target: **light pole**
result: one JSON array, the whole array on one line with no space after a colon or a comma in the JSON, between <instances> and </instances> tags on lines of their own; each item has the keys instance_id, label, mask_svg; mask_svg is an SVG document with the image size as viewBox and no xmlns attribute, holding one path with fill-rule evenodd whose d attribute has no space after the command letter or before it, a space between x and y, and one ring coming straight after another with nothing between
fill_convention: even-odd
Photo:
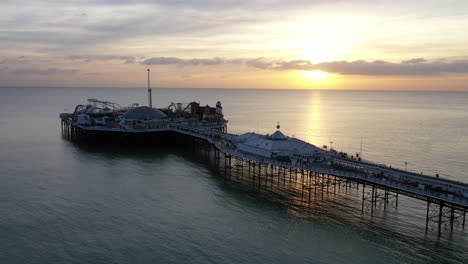
<instances>
[{"instance_id":1,"label":"light pole","mask_svg":"<svg viewBox=\"0 0 468 264\"><path fill-rule=\"evenodd\" d=\"M148 105L151 109L152 107L152 92L150 86L150 69L147 69L148 77Z\"/></svg>"}]
</instances>

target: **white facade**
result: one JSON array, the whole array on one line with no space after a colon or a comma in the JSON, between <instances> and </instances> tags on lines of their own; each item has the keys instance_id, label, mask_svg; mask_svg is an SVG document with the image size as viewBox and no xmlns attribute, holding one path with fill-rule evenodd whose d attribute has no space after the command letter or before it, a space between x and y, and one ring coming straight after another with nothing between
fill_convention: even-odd
<instances>
[{"instance_id":1,"label":"white facade","mask_svg":"<svg viewBox=\"0 0 468 264\"><path fill-rule=\"evenodd\" d=\"M220 115L223 115L221 103L219 100L216 105L216 113Z\"/></svg>"},{"instance_id":2,"label":"white facade","mask_svg":"<svg viewBox=\"0 0 468 264\"><path fill-rule=\"evenodd\" d=\"M329 153L313 145L297 139L284 136L281 132L277 131L274 137L270 137L253 133L246 133L239 136L238 139L237 146L240 151L254 155L268 158L283 157L288 157L292 160L296 161L305 162L323 161L328 154Z\"/></svg>"}]
</instances>

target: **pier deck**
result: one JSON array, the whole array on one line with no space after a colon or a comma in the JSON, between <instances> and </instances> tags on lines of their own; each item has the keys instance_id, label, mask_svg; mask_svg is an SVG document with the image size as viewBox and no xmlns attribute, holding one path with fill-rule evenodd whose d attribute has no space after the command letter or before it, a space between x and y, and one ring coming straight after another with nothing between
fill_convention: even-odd
<instances>
[{"instance_id":1,"label":"pier deck","mask_svg":"<svg viewBox=\"0 0 468 264\"><path fill-rule=\"evenodd\" d=\"M239 164L251 166L255 177L255 168L258 168L258 175L259 179L263 168L268 175L270 167L272 182L275 169L278 181L282 172L290 171L301 172L302 189L310 191L318 187L324 189L343 181L357 185L357 189L362 184L362 210L369 207L372 213L378 203L383 202L386 207L390 198L396 199L396 206L398 206L398 196L403 195L427 202L426 232L430 222L436 223L440 234L442 224L448 224L452 231L455 222L461 223L464 229L466 212L468 208L468 184L447 179L421 175L410 172L398 170L380 165L339 157L331 157L331 164L316 163L304 164L280 161L276 159L257 156L240 151L236 146L239 135L227 133L223 130L214 130L209 126L196 126L177 123L168 123L164 127L140 129L130 129L95 127L82 126L67 118L62 118L62 133L73 139L80 138L80 135L93 131L128 133L132 134L160 132L173 132L204 141L214 148L217 153L223 153L225 161L225 171L231 171L231 159L236 160Z\"/></svg>"}]
</instances>

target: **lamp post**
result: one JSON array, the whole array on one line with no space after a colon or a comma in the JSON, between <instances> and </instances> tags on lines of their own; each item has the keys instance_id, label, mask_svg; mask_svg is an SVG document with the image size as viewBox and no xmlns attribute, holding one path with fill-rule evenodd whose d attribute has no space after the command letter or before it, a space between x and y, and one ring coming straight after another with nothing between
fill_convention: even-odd
<instances>
[{"instance_id":1,"label":"lamp post","mask_svg":"<svg viewBox=\"0 0 468 264\"><path fill-rule=\"evenodd\" d=\"M152 92L150 86L150 69L147 69L148 77L148 105L151 109L152 107Z\"/></svg>"}]
</instances>

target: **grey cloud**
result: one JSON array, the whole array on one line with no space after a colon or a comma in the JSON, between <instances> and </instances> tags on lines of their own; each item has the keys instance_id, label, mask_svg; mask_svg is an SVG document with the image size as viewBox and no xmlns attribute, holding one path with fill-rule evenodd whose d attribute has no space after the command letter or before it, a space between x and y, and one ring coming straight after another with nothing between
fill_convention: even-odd
<instances>
[{"instance_id":1,"label":"grey cloud","mask_svg":"<svg viewBox=\"0 0 468 264\"><path fill-rule=\"evenodd\" d=\"M180 65L184 64L184 62L185 60L179 58L169 57L155 57L153 58L145 59L142 63L142 64L147 65L171 65L175 64Z\"/></svg>"},{"instance_id":2,"label":"grey cloud","mask_svg":"<svg viewBox=\"0 0 468 264\"><path fill-rule=\"evenodd\" d=\"M378 76L401 75L430 75L453 74L468 74L468 60L454 60L450 61L446 60L428 61L422 58L418 58L407 60L397 63L380 60L370 61L359 60L355 61L332 61L315 64L305 60L277 60L264 58L242 59L225 59L221 58L205 59L184 59L173 57L157 57L144 60L141 64L148 65L174 65L195 66L210 65L233 64L241 64L259 69L272 70L320 70L332 73L344 75L365 75Z\"/></svg>"},{"instance_id":3,"label":"grey cloud","mask_svg":"<svg viewBox=\"0 0 468 264\"><path fill-rule=\"evenodd\" d=\"M80 1L76 0L64 1L53 0L40 5L30 0L11 1L9 8L15 15L4 20L0 19L0 42L4 42L2 46L15 47L22 46L26 49L49 53L66 52L70 50L88 50L92 47L109 43L117 43L122 40L137 39L143 37L168 36L192 36L201 37L218 36L235 32L237 28L253 24L277 19L273 6L284 5L285 1L275 0L256 0L241 2L233 0L220 1L216 0L201 0L196 2L185 0L165 0L161 1L141 0L132 1L116 0L88 0ZM98 16L102 7L115 8L111 15ZM320 0L311 1L301 0L294 2L294 6L310 3L325 2ZM24 10L11 10L18 5L25 6ZM73 7L77 11L68 15L69 7ZM254 9L258 9L266 14L261 15ZM131 11L124 11L128 7Z\"/></svg>"},{"instance_id":4,"label":"grey cloud","mask_svg":"<svg viewBox=\"0 0 468 264\"><path fill-rule=\"evenodd\" d=\"M249 66L262 69L270 69L274 67L274 62L266 60L267 59L261 58L257 58L253 59L245 60L244 63Z\"/></svg>"},{"instance_id":5,"label":"grey cloud","mask_svg":"<svg viewBox=\"0 0 468 264\"><path fill-rule=\"evenodd\" d=\"M332 73L344 75L372 75L376 76L395 75L429 75L452 74L457 74L468 73L468 60L462 60L450 61L442 60L430 62L422 58L417 58L397 63L379 60L371 61L358 60L356 61L333 61L314 64L308 61L300 60L284 61L282 60L258 63L258 59L246 61L247 65L262 69L291 70L320 70Z\"/></svg>"},{"instance_id":6,"label":"grey cloud","mask_svg":"<svg viewBox=\"0 0 468 264\"><path fill-rule=\"evenodd\" d=\"M11 72L12 74L25 75L52 75L75 74L79 72L79 70L77 69L62 69L52 68L44 69L28 68L24 68L22 69L18 69L14 70Z\"/></svg>"},{"instance_id":7,"label":"grey cloud","mask_svg":"<svg viewBox=\"0 0 468 264\"><path fill-rule=\"evenodd\" d=\"M224 64L225 62L225 60L221 58L215 57L217 58L209 59L193 59L188 61L189 64L192 65L213 65Z\"/></svg>"},{"instance_id":8,"label":"grey cloud","mask_svg":"<svg viewBox=\"0 0 468 264\"><path fill-rule=\"evenodd\" d=\"M100 61L119 60L120 60L127 64L132 64L136 62L136 58L133 56L126 56L106 55L94 55L90 56L76 55L72 55L68 57L71 60L78 60L88 62L95 60Z\"/></svg>"},{"instance_id":9,"label":"grey cloud","mask_svg":"<svg viewBox=\"0 0 468 264\"><path fill-rule=\"evenodd\" d=\"M441 62L437 61L433 62L428 62L422 59L417 59L410 63L407 62L397 63L382 61L375 61L371 62L365 61L354 61L350 62L346 61L342 61L326 62L309 66L312 68L334 73L346 75L407 75L405 76L414 75L430 75L453 74L464 74L468 73L468 60L464 60L447 62Z\"/></svg>"},{"instance_id":10,"label":"grey cloud","mask_svg":"<svg viewBox=\"0 0 468 264\"><path fill-rule=\"evenodd\" d=\"M184 59L172 57L153 57L155 58L151 58L145 59L142 63L142 64L147 65L182 65L189 66L189 65L193 66L214 65L225 64L229 63L230 64L234 64L233 61L226 61L225 59L217 57L216 58L208 59L201 59L197 58L191 59Z\"/></svg>"},{"instance_id":11,"label":"grey cloud","mask_svg":"<svg viewBox=\"0 0 468 264\"><path fill-rule=\"evenodd\" d=\"M56 4L103 6L116 6L139 5L149 5L169 7L180 7L205 10L208 9L231 8L235 7L249 9L255 8L264 9L268 7L272 8L291 7L302 7L317 4L341 2L343 0L294 0L286 2L282 0L252 0L248 1L230 0L198 0L194 2L193 0L71 0L67 1L59 0L50 0L49 3ZM5 0L6 2L19 3L17 2L26 3L30 3L32 0ZM364 2L368 0L354 0L357 2Z\"/></svg>"},{"instance_id":12,"label":"grey cloud","mask_svg":"<svg viewBox=\"0 0 468 264\"><path fill-rule=\"evenodd\" d=\"M412 64L423 63L427 62L427 60L423 58L413 58L415 59L406 60L402 61L402 63L407 64Z\"/></svg>"},{"instance_id":13,"label":"grey cloud","mask_svg":"<svg viewBox=\"0 0 468 264\"><path fill-rule=\"evenodd\" d=\"M252 0L248 1L228 0L191 0L69 0L65 1L53 0L38 4L36 0L4 0L3 3L9 3L5 8L15 16L7 17L5 21L0 20L0 42L4 42L11 47L21 45L37 50L56 51L78 50L82 48L87 50L96 45L100 45L144 37L185 35L183 37L196 35L197 37L226 35L245 25L273 21L277 21L281 14L310 7L321 5L346 4L344 0L294 0L290 1L276 0ZM445 12L460 11L468 4L460 1L456 4L438 3L433 0L429 6L432 11L441 12L441 9L433 6L449 8ZM99 15L103 6L107 10L113 10L112 15ZM356 0L352 3L367 3L371 5L376 1L362 0ZM62 15L70 10L78 10L72 13L72 18ZM132 9L125 11L127 7L135 8L136 5L142 12L136 12ZM25 7L20 9L15 8L18 6Z\"/></svg>"}]
</instances>

